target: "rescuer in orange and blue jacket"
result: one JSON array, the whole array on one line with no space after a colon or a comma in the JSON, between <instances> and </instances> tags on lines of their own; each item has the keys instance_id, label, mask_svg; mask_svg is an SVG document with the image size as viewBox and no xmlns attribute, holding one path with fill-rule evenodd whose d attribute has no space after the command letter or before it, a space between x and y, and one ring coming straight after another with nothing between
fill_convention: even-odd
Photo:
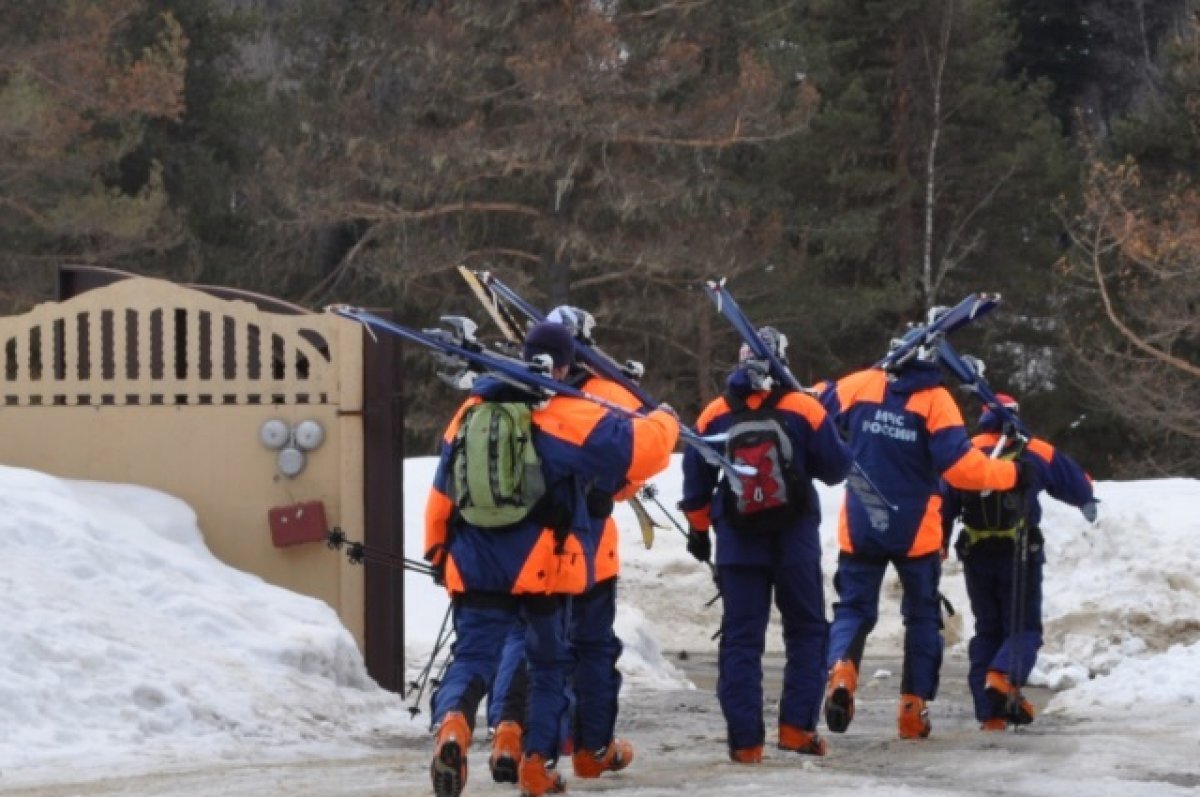
<instances>
[{"instance_id":1,"label":"rescuer in orange and blue jacket","mask_svg":"<svg viewBox=\"0 0 1200 797\"><path fill-rule=\"evenodd\" d=\"M857 467L849 478L838 526L839 558L834 584L840 599L835 603L828 655L830 674L826 692L825 719L830 731L845 732L853 716L855 691L866 639L877 621L880 587L889 562L896 568L903 590L901 609L905 625L904 658L897 722L900 738L924 738L930 731L927 703L935 698L943 649L939 595L942 536L940 511L939 476L956 487L968 489L1011 489L1018 481L1018 467L1010 462L991 460L971 445L960 411L945 386L933 351L921 349L889 371L872 368L850 374L825 388L822 400L846 436ZM879 490L867 487L868 478Z\"/></svg>"},{"instance_id":2,"label":"rescuer in orange and blue jacket","mask_svg":"<svg viewBox=\"0 0 1200 797\"><path fill-rule=\"evenodd\" d=\"M517 621L526 625L525 650L528 672L528 701L518 778L522 791L535 797L563 788L562 778L552 766L557 758L561 717L566 705L564 689L570 654L567 635L569 596L583 594L594 581L594 551L590 542L592 522L587 515L586 494L592 482L604 479L646 480L666 467L679 432L675 416L661 409L637 420L615 414L589 401L560 395L544 400L494 380L483 378L452 421L443 439L442 454L426 509L426 558L442 571L453 600L456 635L452 662L433 698L433 720L439 730L430 774L436 795L459 795L466 781L466 757L478 705L491 682L506 638ZM532 438L546 486L545 510L500 531L474 527L457 514L449 494L450 466L458 423L467 407L479 401L522 400L532 403ZM574 342L563 326L549 323L532 327L525 341L524 357L550 356L554 378L563 379L573 358Z\"/></svg>"},{"instance_id":3,"label":"rescuer in orange and blue jacket","mask_svg":"<svg viewBox=\"0 0 1200 797\"><path fill-rule=\"evenodd\" d=\"M758 360L743 346L739 365L728 378L725 394L708 404L695 424L696 431L704 436L727 434L726 451L736 464L757 461L756 476L735 486L691 448L684 452L683 508L689 521L688 551L701 562L711 560L710 525L715 531L717 576L723 601L717 692L726 723L729 754L735 762L751 764L762 761L765 730L763 716L762 659L773 594L782 619L786 658L779 710L778 747L803 754L824 755L827 747L816 731L826 670L824 660L827 628L820 558L820 507L812 478L831 485L843 481L850 465L850 456L825 410L813 397L771 384L766 363ZM766 326L759 333L778 358L785 361L786 337ZM781 476L768 486L755 479L776 468ZM776 503L769 500L772 493L782 498Z\"/></svg>"},{"instance_id":4,"label":"rescuer in orange and blue jacket","mask_svg":"<svg viewBox=\"0 0 1200 797\"><path fill-rule=\"evenodd\" d=\"M943 482L942 491L943 548L948 550L955 520L963 521L955 548L962 564L976 629L968 647L970 665L968 677L976 715L983 730L1004 730L1008 724L1025 724L1033 720L1034 708L1015 691L1025 684L1042 644L1042 586L1045 557L1040 521L1042 514L1038 494L1044 489L1050 496L1080 509L1090 523L1098 516L1091 478L1075 461L1042 439L1032 438L1022 445L991 409L985 409L979 421L980 432L971 441L983 453L1003 458L1018 457L1034 469L1024 491L995 491L988 494L956 489ZM1028 555L1023 573L1017 573L1020 592L1014 589L1014 562L1018 530L1026 535ZM1017 401L1007 394L997 394L997 399L1014 415L1020 410ZM1014 598L1024 611L1014 629ZM1004 438L1003 449L994 452Z\"/></svg>"},{"instance_id":5,"label":"rescuer in orange and blue jacket","mask_svg":"<svg viewBox=\"0 0 1200 797\"><path fill-rule=\"evenodd\" d=\"M625 473L592 481L585 500L590 520L589 541L595 553L594 586L571 601L569 632L574 664L568 691L573 710L565 747L572 751L573 769L578 777L591 778L627 767L634 760L632 743L614 736L622 679L616 664L624 647L615 632L617 578L620 570L618 529L612 515L614 504L634 496L644 482L627 480ZM509 643L505 649L490 696L489 721L496 730L489 764L494 781L514 782L513 762L521 734L520 717L526 692L525 663L519 646ZM564 380L593 395L630 410L642 410L642 404L630 391L613 381L599 377L575 364ZM592 318L586 311L564 305L553 310L546 319L564 325L581 344L591 345ZM519 626L512 633L519 636L524 631Z\"/></svg>"}]
</instances>

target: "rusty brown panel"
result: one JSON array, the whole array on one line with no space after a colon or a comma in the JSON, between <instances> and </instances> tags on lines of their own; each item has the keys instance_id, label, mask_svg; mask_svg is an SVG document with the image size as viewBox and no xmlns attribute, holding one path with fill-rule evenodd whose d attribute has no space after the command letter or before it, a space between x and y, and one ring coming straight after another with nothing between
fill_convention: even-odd
<instances>
[{"instance_id":1,"label":"rusty brown panel","mask_svg":"<svg viewBox=\"0 0 1200 797\"><path fill-rule=\"evenodd\" d=\"M365 542L369 547L404 556L403 449L404 432L403 373L399 338L379 335L376 340L366 339L364 347L364 398ZM367 564L365 607L365 655L368 672L383 688L402 693L404 686L404 612L403 571L382 565ZM392 316L388 311L375 311L386 317Z\"/></svg>"}]
</instances>

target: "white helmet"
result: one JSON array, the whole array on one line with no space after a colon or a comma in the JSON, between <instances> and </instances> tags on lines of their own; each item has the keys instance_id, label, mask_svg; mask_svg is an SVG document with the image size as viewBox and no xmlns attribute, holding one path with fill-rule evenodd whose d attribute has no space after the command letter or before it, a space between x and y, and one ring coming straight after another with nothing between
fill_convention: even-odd
<instances>
[{"instance_id":1,"label":"white helmet","mask_svg":"<svg viewBox=\"0 0 1200 797\"><path fill-rule=\"evenodd\" d=\"M561 324L569 330L573 337L582 342L589 344L593 343L592 334L595 323L593 316L585 310L567 305L560 305L552 310L546 317L547 321Z\"/></svg>"}]
</instances>

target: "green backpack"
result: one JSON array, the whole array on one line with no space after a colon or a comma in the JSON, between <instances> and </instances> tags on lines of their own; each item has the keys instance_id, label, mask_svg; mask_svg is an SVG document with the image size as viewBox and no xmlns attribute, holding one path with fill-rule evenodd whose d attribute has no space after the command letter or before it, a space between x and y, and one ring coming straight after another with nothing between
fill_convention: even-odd
<instances>
[{"instance_id":1,"label":"green backpack","mask_svg":"<svg viewBox=\"0 0 1200 797\"><path fill-rule=\"evenodd\" d=\"M540 460L533 444L530 405L518 402L485 402L470 407L462 418L455 440L452 460L451 497L463 519L472 525L483 528L502 528L519 522L529 515L546 491Z\"/></svg>"}]
</instances>

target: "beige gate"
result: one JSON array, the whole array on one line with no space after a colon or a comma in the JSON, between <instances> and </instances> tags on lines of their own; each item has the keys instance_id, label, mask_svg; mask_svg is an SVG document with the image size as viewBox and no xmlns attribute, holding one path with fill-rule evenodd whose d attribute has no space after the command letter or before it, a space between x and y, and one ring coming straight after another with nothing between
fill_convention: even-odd
<instances>
[{"instance_id":1,"label":"beige gate","mask_svg":"<svg viewBox=\"0 0 1200 797\"><path fill-rule=\"evenodd\" d=\"M362 335L358 325L329 315L265 313L249 302L223 299L157 279L128 278L59 303L43 303L24 315L0 318L4 371L0 402L0 461L65 477L141 484L175 495L194 507L208 547L224 562L286 588L322 599L333 606L363 648L364 626L364 572L318 542L276 548L268 526L268 509L310 501L323 501L329 525L362 530L364 493ZM283 475L276 464L279 454L259 441L264 422L279 419L291 430L304 421L315 421L325 433L319 446L304 453L303 469L294 478Z\"/></svg>"}]
</instances>

